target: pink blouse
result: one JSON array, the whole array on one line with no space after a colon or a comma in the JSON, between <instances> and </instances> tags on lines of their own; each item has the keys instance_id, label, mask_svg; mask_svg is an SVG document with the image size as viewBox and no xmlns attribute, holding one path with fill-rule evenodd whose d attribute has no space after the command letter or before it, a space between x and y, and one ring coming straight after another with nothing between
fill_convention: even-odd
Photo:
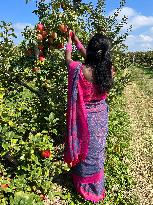
<instances>
[{"instance_id":1,"label":"pink blouse","mask_svg":"<svg viewBox=\"0 0 153 205\"><path fill-rule=\"evenodd\" d=\"M82 71L82 69L84 66L83 64L82 67L80 71L79 81L83 91L83 96L84 102L96 101L100 101L101 100L106 99L107 95L106 91L105 93L100 93L99 91L99 87L97 85L86 80ZM79 61L71 61L69 65L69 72L77 67L80 63Z\"/></svg>"}]
</instances>

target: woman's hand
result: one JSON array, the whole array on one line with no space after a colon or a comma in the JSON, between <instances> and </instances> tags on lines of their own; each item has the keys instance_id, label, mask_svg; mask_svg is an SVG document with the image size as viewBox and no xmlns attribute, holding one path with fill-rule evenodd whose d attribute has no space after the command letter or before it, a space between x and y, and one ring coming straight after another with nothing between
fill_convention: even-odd
<instances>
[{"instance_id":1,"label":"woman's hand","mask_svg":"<svg viewBox=\"0 0 153 205\"><path fill-rule=\"evenodd\" d=\"M79 39L75 33L73 31L73 40L75 44L76 45L79 41L80 43Z\"/></svg>"},{"instance_id":2,"label":"woman's hand","mask_svg":"<svg viewBox=\"0 0 153 205\"><path fill-rule=\"evenodd\" d=\"M68 33L68 41L66 46L65 55L66 63L68 67L69 65L72 60L71 57L72 59L72 39L69 32Z\"/></svg>"},{"instance_id":3,"label":"woman's hand","mask_svg":"<svg viewBox=\"0 0 153 205\"><path fill-rule=\"evenodd\" d=\"M72 44L72 39L70 35L70 31L68 34L68 43L71 44Z\"/></svg>"},{"instance_id":4,"label":"woman's hand","mask_svg":"<svg viewBox=\"0 0 153 205\"><path fill-rule=\"evenodd\" d=\"M74 43L79 51L80 51L81 55L85 58L86 58L86 51L85 47L84 47L75 33L73 31L73 39Z\"/></svg>"}]
</instances>

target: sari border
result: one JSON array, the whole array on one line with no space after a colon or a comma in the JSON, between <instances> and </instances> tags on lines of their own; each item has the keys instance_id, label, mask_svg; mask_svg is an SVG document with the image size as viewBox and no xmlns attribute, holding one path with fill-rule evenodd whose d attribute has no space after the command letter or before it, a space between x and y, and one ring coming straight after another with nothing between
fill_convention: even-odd
<instances>
[{"instance_id":1,"label":"sari border","mask_svg":"<svg viewBox=\"0 0 153 205\"><path fill-rule=\"evenodd\" d=\"M100 200L104 200L106 195L106 192L105 187L103 190L101 194L102 195L97 195L89 192L85 192L83 188L84 187L80 187L80 188L81 189L76 191L82 195L80 196L83 196L85 200L91 201L95 203L99 202Z\"/></svg>"},{"instance_id":2,"label":"sari border","mask_svg":"<svg viewBox=\"0 0 153 205\"><path fill-rule=\"evenodd\" d=\"M101 169L100 171L90 176L86 177L82 177L77 175L73 173L72 172L73 181L76 181L82 184L95 183L99 181L103 176L104 178L104 169Z\"/></svg>"}]
</instances>

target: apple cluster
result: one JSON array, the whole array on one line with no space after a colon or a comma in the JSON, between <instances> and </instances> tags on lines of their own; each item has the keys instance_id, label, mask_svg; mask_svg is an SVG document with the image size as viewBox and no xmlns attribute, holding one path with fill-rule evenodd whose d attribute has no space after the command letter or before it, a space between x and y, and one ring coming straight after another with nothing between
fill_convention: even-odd
<instances>
[{"instance_id":1,"label":"apple cluster","mask_svg":"<svg viewBox=\"0 0 153 205\"><path fill-rule=\"evenodd\" d=\"M63 24L63 23L58 26L59 30L58 34L54 31L48 31L48 30L42 23L38 23L36 27L36 37L38 44L36 47L27 49L25 53L26 53L26 56L30 57L33 55L38 59L39 59L40 62L44 62L46 60L45 55L45 50L46 48L53 49L51 48L58 49L63 49L64 47L64 43L59 41L58 37L63 37L63 40L67 35L68 37L68 33L72 38L73 36L73 32L69 29L67 25ZM37 73L41 70L39 69L41 68L35 67L31 69L33 70L32 71ZM46 47L46 43L47 41L47 45Z\"/></svg>"}]
</instances>

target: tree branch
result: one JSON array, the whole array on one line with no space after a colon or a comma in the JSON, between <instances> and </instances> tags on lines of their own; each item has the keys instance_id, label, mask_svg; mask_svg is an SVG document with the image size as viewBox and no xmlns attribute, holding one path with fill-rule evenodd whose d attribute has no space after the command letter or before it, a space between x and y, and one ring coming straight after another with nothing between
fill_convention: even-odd
<instances>
[{"instance_id":1,"label":"tree branch","mask_svg":"<svg viewBox=\"0 0 153 205\"><path fill-rule=\"evenodd\" d=\"M80 4L82 0L73 0L73 5L74 9L78 9L79 8L79 4Z\"/></svg>"},{"instance_id":2,"label":"tree branch","mask_svg":"<svg viewBox=\"0 0 153 205\"><path fill-rule=\"evenodd\" d=\"M31 87L25 83L19 80L18 79L17 83L23 86L32 92L38 95L39 97L41 95L38 90L36 90Z\"/></svg>"}]
</instances>

